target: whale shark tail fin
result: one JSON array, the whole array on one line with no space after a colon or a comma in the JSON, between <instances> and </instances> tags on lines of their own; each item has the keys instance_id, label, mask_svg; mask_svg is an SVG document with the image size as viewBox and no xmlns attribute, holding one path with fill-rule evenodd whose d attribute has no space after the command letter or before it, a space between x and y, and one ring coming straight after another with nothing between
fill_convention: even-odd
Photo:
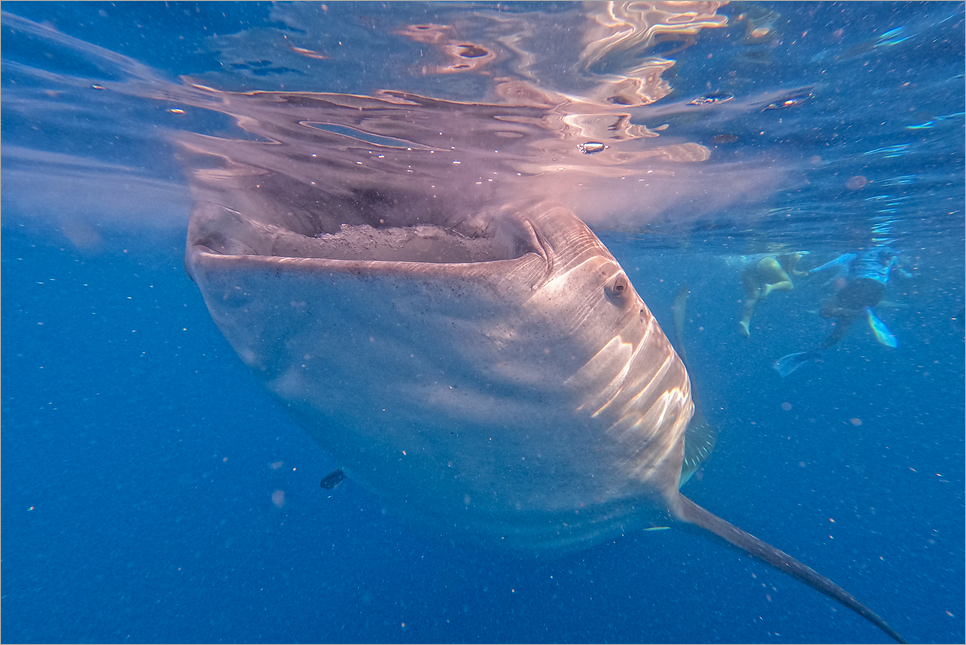
<instances>
[{"instance_id":1,"label":"whale shark tail fin","mask_svg":"<svg viewBox=\"0 0 966 645\"><path fill-rule=\"evenodd\" d=\"M677 519L710 532L732 545L763 561L847 607L873 624L897 642L902 643L908 642L874 612L832 581L799 561L767 543L736 527L699 506L684 496L679 494L675 512Z\"/></svg>"}]
</instances>

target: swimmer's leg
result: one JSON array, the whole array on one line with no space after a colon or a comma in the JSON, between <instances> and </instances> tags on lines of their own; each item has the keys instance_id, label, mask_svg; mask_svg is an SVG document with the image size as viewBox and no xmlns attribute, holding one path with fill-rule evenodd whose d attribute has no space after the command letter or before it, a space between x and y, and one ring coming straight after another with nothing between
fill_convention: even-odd
<instances>
[{"instance_id":1,"label":"swimmer's leg","mask_svg":"<svg viewBox=\"0 0 966 645\"><path fill-rule=\"evenodd\" d=\"M746 337L750 337L750 331L749 326L751 321L747 319L742 319L739 323L739 331L742 335Z\"/></svg>"},{"instance_id":2,"label":"swimmer's leg","mask_svg":"<svg viewBox=\"0 0 966 645\"><path fill-rule=\"evenodd\" d=\"M779 282L766 284L764 288L762 298L774 291L789 291L793 289L793 283L789 280L784 280Z\"/></svg>"},{"instance_id":3,"label":"swimmer's leg","mask_svg":"<svg viewBox=\"0 0 966 645\"><path fill-rule=\"evenodd\" d=\"M756 284L752 284L746 280L745 282L746 298L743 310L743 316L739 324L739 330L742 335L750 338L750 322L756 306L759 300L761 292L761 288Z\"/></svg>"},{"instance_id":4,"label":"swimmer's leg","mask_svg":"<svg viewBox=\"0 0 966 645\"><path fill-rule=\"evenodd\" d=\"M766 257L759 261L758 266L758 273L764 283L761 296L762 298L766 297L773 291L789 291L793 289L793 284L786 272L775 258L771 257Z\"/></svg>"}]
</instances>

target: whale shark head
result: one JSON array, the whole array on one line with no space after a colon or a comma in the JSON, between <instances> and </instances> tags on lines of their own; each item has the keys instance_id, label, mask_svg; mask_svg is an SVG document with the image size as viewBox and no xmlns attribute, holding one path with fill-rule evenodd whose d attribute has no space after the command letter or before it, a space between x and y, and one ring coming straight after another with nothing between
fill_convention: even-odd
<instances>
[{"instance_id":1,"label":"whale shark head","mask_svg":"<svg viewBox=\"0 0 966 645\"><path fill-rule=\"evenodd\" d=\"M345 465L345 472L406 512L487 542L526 552L555 551L611 538L630 528L668 521L669 506L675 503L683 453L683 434L693 409L686 369L616 260L577 217L551 200L505 206L476 237L441 224L400 227L344 226L334 234L289 231L257 210L250 216L207 203L196 207L187 257L189 272L201 288L215 321L254 374L298 417L311 435Z\"/></svg>"}]
</instances>

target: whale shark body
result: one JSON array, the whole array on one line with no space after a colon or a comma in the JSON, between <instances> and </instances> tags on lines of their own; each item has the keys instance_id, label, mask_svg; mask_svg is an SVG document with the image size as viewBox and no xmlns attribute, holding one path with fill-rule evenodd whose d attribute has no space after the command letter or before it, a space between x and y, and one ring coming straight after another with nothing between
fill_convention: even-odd
<instances>
[{"instance_id":1,"label":"whale shark body","mask_svg":"<svg viewBox=\"0 0 966 645\"><path fill-rule=\"evenodd\" d=\"M877 615L814 570L694 504L680 492L688 429L694 410L687 369L617 261L577 215L550 196L539 195L476 206L437 174L450 162L424 149L402 149L396 142L359 142L358 134L314 127L301 135L344 155L318 162L316 154L276 156L299 137L269 126L270 110L261 106L261 119L239 121L272 142L197 138L184 146L222 161L217 169L203 164L191 176L195 200L185 262L217 325L255 376L338 462L346 475L380 496L390 508L418 522L498 548L534 555L563 553L614 538L631 531L671 525L696 526L765 561L859 613L897 641L902 638ZM294 122L332 123L331 96L313 97L269 96L270 109L286 104L323 113L313 119L303 112ZM366 164L393 160L395 172L379 174L349 162L363 147L384 153L363 158ZM357 130L369 99L344 99ZM415 154L433 161L431 173L404 175Z\"/></svg>"}]
</instances>

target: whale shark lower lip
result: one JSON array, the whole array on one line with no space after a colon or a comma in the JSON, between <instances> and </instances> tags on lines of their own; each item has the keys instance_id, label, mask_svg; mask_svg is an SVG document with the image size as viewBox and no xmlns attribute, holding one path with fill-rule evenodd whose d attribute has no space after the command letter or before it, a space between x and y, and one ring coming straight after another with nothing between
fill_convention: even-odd
<instances>
[{"instance_id":1,"label":"whale shark lower lip","mask_svg":"<svg viewBox=\"0 0 966 645\"><path fill-rule=\"evenodd\" d=\"M492 546L535 555L572 551L637 530L674 524L696 526L759 558L857 612L896 640L903 640L882 619L824 576L694 504L680 493L687 427L694 411L687 369L617 261L579 217L551 197L538 195L478 204L460 198L459 186L447 186L446 201L412 187L442 181L425 171L413 185L404 174L386 174L386 186L377 186L378 173L357 169L338 154L326 162L333 173L317 175L326 187L293 175L304 167L279 158L260 161L260 154L277 153L279 144L237 140L192 141L193 151L221 158L223 168L199 167L191 177L195 201L189 227L186 268L202 292L214 321L255 376L339 463L345 474L380 496L390 508L423 524ZM342 142L348 135L325 131L322 135Z\"/></svg>"}]
</instances>

